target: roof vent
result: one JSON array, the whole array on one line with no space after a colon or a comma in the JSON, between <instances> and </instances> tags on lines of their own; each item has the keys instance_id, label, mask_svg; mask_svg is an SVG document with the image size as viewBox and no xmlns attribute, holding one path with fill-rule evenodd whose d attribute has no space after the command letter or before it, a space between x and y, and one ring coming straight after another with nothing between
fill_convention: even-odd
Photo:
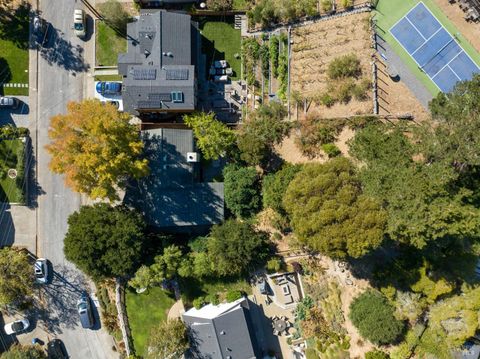
<instances>
[{"instance_id":1,"label":"roof vent","mask_svg":"<svg viewBox=\"0 0 480 359\"><path fill-rule=\"evenodd\" d=\"M171 52L167 52L167 56L169 57L173 57L173 53Z\"/></svg>"},{"instance_id":2,"label":"roof vent","mask_svg":"<svg viewBox=\"0 0 480 359\"><path fill-rule=\"evenodd\" d=\"M188 152L187 155L187 162L190 163L196 163L200 162L200 157L199 153L195 152Z\"/></svg>"},{"instance_id":3,"label":"roof vent","mask_svg":"<svg viewBox=\"0 0 480 359\"><path fill-rule=\"evenodd\" d=\"M167 56L167 53L166 52L162 52L162 53L163 56Z\"/></svg>"},{"instance_id":4,"label":"roof vent","mask_svg":"<svg viewBox=\"0 0 480 359\"><path fill-rule=\"evenodd\" d=\"M225 331L221 331L220 334L221 335L225 335L226 334Z\"/></svg>"},{"instance_id":5,"label":"roof vent","mask_svg":"<svg viewBox=\"0 0 480 359\"><path fill-rule=\"evenodd\" d=\"M146 48L144 51L145 56L148 57L150 54L150 50L149 52Z\"/></svg>"}]
</instances>

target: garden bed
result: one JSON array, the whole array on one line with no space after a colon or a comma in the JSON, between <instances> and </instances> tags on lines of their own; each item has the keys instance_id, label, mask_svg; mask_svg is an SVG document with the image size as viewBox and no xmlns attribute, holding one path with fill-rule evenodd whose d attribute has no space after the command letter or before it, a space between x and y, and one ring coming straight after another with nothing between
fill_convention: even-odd
<instances>
[{"instance_id":1,"label":"garden bed","mask_svg":"<svg viewBox=\"0 0 480 359\"><path fill-rule=\"evenodd\" d=\"M146 293L138 294L134 291L130 289L126 289L126 309L130 328L133 339L133 343L136 354L141 356L144 355L150 331L161 322L167 319L168 311L175 302L175 299L170 294L159 287L152 287Z\"/></svg>"},{"instance_id":2,"label":"garden bed","mask_svg":"<svg viewBox=\"0 0 480 359\"><path fill-rule=\"evenodd\" d=\"M25 185L25 144L19 139L13 139L11 140L0 140L0 202L5 202L21 204L25 203L25 197L24 193ZM11 179L7 173L9 169L16 169L16 177Z\"/></svg>"}]
</instances>

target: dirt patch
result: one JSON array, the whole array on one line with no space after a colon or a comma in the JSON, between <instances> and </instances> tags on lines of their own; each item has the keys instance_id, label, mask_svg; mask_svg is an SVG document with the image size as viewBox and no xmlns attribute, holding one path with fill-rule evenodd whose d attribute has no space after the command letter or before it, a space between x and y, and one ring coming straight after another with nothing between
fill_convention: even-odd
<instances>
[{"instance_id":1,"label":"dirt patch","mask_svg":"<svg viewBox=\"0 0 480 359\"><path fill-rule=\"evenodd\" d=\"M298 28L293 32L293 40L291 70L291 82L292 90L297 91L307 98L313 98L326 91L328 86L327 69L332 60L343 55L354 54L361 60L362 78L371 79L372 71L371 63L373 52L371 45L371 34L369 26L370 13L361 13L333 19ZM367 98L362 101L352 99L348 104L338 103L330 107L320 106L314 103L310 104L309 110L321 109L321 117L328 118L350 116L354 114L361 114L372 113L373 107L371 99L371 93L367 93Z\"/></svg>"},{"instance_id":2,"label":"dirt patch","mask_svg":"<svg viewBox=\"0 0 480 359\"><path fill-rule=\"evenodd\" d=\"M394 81L388 74L387 67L385 63L381 61L377 61L377 73L379 113L381 115L390 115L395 116L399 115L412 114L415 120L421 122L429 119L429 113L425 107L420 103L406 85L401 81Z\"/></svg>"}]
</instances>

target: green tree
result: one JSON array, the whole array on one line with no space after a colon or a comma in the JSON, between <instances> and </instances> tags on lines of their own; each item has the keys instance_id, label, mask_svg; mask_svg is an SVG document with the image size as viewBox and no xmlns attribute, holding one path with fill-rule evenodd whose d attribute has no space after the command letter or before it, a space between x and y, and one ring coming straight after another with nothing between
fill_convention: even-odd
<instances>
[{"instance_id":1,"label":"green tree","mask_svg":"<svg viewBox=\"0 0 480 359\"><path fill-rule=\"evenodd\" d=\"M155 359L160 358L169 359L180 358L189 347L186 327L182 321L178 319L171 320L162 322L152 329L148 341L145 359Z\"/></svg>"},{"instance_id":2,"label":"green tree","mask_svg":"<svg viewBox=\"0 0 480 359\"><path fill-rule=\"evenodd\" d=\"M152 275L152 273L149 267L145 265L143 265L136 271L135 275L128 283L130 286L137 290L145 289L148 288L154 284L154 279Z\"/></svg>"},{"instance_id":3,"label":"green tree","mask_svg":"<svg viewBox=\"0 0 480 359\"><path fill-rule=\"evenodd\" d=\"M235 276L246 273L249 269L253 269L257 265L263 264L267 260L270 251L268 239L265 233L256 231L247 223L234 220L228 220L221 225L217 225L212 228L207 245L207 253L212 263L214 263L215 274L219 276Z\"/></svg>"},{"instance_id":4,"label":"green tree","mask_svg":"<svg viewBox=\"0 0 480 359\"><path fill-rule=\"evenodd\" d=\"M288 186L295 176L302 168L300 165L285 165L283 168L274 174L270 174L264 177L262 185L263 205L265 207L269 207L282 214L286 212L285 211L282 201Z\"/></svg>"},{"instance_id":5,"label":"green tree","mask_svg":"<svg viewBox=\"0 0 480 359\"><path fill-rule=\"evenodd\" d=\"M13 346L7 351L0 355L0 359L46 359L47 357L41 347L37 346L22 346L18 344Z\"/></svg>"},{"instance_id":6,"label":"green tree","mask_svg":"<svg viewBox=\"0 0 480 359\"><path fill-rule=\"evenodd\" d=\"M419 150L404 134L405 129L399 126L369 125L357 133L350 146L350 154L365 164L360 172L360 177L365 193L379 200L388 211L388 222L387 231L392 239L422 248L432 241L444 238L477 238L480 227L480 211L468 203L472 195L471 190L456 185L458 177L453 167L443 161L426 162L413 159Z\"/></svg>"},{"instance_id":7,"label":"green tree","mask_svg":"<svg viewBox=\"0 0 480 359\"><path fill-rule=\"evenodd\" d=\"M99 8L101 14L104 18L107 24L112 27L124 34L126 34L127 28L127 23L131 20L131 16L129 14L122 5L121 3L116 0L107 0L107 1L98 5L98 10Z\"/></svg>"},{"instance_id":8,"label":"green tree","mask_svg":"<svg viewBox=\"0 0 480 359\"><path fill-rule=\"evenodd\" d=\"M382 244L387 215L377 201L363 194L360 183L356 178L355 169L348 159L342 158L336 158L324 164L308 164L297 174L288 187L283 202L285 208L290 217L294 231L299 239L313 249L335 258L359 257Z\"/></svg>"},{"instance_id":9,"label":"green tree","mask_svg":"<svg viewBox=\"0 0 480 359\"><path fill-rule=\"evenodd\" d=\"M138 158L142 154L143 144L140 138L138 127L129 123L130 117L127 113L120 113L111 105L105 105L95 99L89 99L80 103L70 102L67 106L67 113L53 117L50 122L49 137L52 142L45 147L51 156L50 168L53 172L65 175L66 184L74 190L86 194L93 199L101 199L118 200L117 189L126 187L126 181L129 177L138 178L148 175L148 160Z\"/></svg>"},{"instance_id":10,"label":"green tree","mask_svg":"<svg viewBox=\"0 0 480 359\"><path fill-rule=\"evenodd\" d=\"M349 317L363 338L370 340L373 344L390 344L396 341L400 336L404 328L404 324L395 318L394 313L394 307L388 302L387 298L380 293L374 290L368 290L354 299L350 306L350 312Z\"/></svg>"},{"instance_id":11,"label":"green tree","mask_svg":"<svg viewBox=\"0 0 480 359\"><path fill-rule=\"evenodd\" d=\"M217 159L226 155L235 143L235 133L223 123L215 119L215 115L212 113L206 113L202 112L191 115L184 116L184 121L186 125L192 128L197 144L206 160Z\"/></svg>"},{"instance_id":12,"label":"green tree","mask_svg":"<svg viewBox=\"0 0 480 359\"><path fill-rule=\"evenodd\" d=\"M431 129L423 128L424 130L420 137L422 147L422 152L430 161L437 160L443 160L454 165L457 169L464 170L469 166L480 166L480 153L477 148L480 148L480 113L478 110L480 107L480 75L476 74L471 81L459 82L452 92L447 94L441 93L435 98L431 102L429 106L433 118L438 123Z\"/></svg>"},{"instance_id":13,"label":"green tree","mask_svg":"<svg viewBox=\"0 0 480 359\"><path fill-rule=\"evenodd\" d=\"M33 293L34 278L31 264L30 264L26 253L9 247L6 247L0 250L0 270L2 274L0 277L0 305L21 304L25 298Z\"/></svg>"},{"instance_id":14,"label":"green tree","mask_svg":"<svg viewBox=\"0 0 480 359\"><path fill-rule=\"evenodd\" d=\"M238 134L237 142L241 159L252 165L258 165L263 163L269 154L275 144L280 143L290 130L290 124L284 121L287 112L283 104L278 102L270 102L269 104L260 106L249 118L241 127Z\"/></svg>"},{"instance_id":15,"label":"green tree","mask_svg":"<svg viewBox=\"0 0 480 359\"><path fill-rule=\"evenodd\" d=\"M479 328L478 314L480 309L480 287L473 289L466 289L462 294L451 297L437 303L430 308L429 319L429 327L434 335L443 338L446 344L451 348L458 348L468 339L474 335Z\"/></svg>"},{"instance_id":16,"label":"green tree","mask_svg":"<svg viewBox=\"0 0 480 359\"><path fill-rule=\"evenodd\" d=\"M261 203L259 191L259 178L255 168L251 167L241 167L235 164L230 164L225 167L223 172L224 180L225 204L237 217L244 218L250 217L257 212L260 208Z\"/></svg>"},{"instance_id":17,"label":"green tree","mask_svg":"<svg viewBox=\"0 0 480 359\"><path fill-rule=\"evenodd\" d=\"M78 212L74 212L68 219L69 228L64 241L64 250L66 258L74 263L86 273L96 279L118 276L125 276L133 273L141 261L145 224L140 214L123 206L112 207L103 203L99 203L92 206L82 206Z\"/></svg>"}]
</instances>

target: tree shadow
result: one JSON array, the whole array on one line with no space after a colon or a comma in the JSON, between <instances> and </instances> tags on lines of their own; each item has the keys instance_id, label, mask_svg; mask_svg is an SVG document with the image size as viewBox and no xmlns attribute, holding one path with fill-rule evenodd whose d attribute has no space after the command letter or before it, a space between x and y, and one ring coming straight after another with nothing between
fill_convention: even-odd
<instances>
[{"instance_id":1,"label":"tree shadow","mask_svg":"<svg viewBox=\"0 0 480 359\"><path fill-rule=\"evenodd\" d=\"M2 57L0 57L0 95L4 95L4 91L3 86L4 83L8 83L12 80L12 75L10 67L6 59Z\"/></svg>"},{"instance_id":2,"label":"tree shadow","mask_svg":"<svg viewBox=\"0 0 480 359\"><path fill-rule=\"evenodd\" d=\"M46 60L48 64L52 66L55 65L63 68L66 70L74 72L85 72L91 67L84 61L83 54L83 48L79 45L74 45L69 41L63 38L64 34L62 31L51 26L49 31L51 31L49 43L52 45L48 47L42 47L39 51L41 57Z\"/></svg>"},{"instance_id":3,"label":"tree shadow","mask_svg":"<svg viewBox=\"0 0 480 359\"><path fill-rule=\"evenodd\" d=\"M0 203L0 229L1 227L0 236L0 248L13 245L15 237L15 227L12 216L9 210L11 206L7 203ZM6 194L0 186L0 198L6 198Z\"/></svg>"},{"instance_id":4,"label":"tree shadow","mask_svg":"<svg viewBox=\"0 0 480 359\"><path fill-rule=\"evenodd\" d=\"M36 306L36 312L39 318L44 324L47 330L53 334L57 334L61 333L61 326L72 328L80 324L76 307L77 302L81 297L88 285L86 279L82 273L70 267L62 265L57 265L54 269L51 284L41 287L44 304ZM98 313L95 315L98 317Z\"/></svg>"},{"instance_id":5,"label":"tree shadow","mask_svg":"<svg viewBox=\"0 0 480 359\"><path fill-rule=\"evenodd\" d=\"M30 16L31 6L27 3L23 3L15 9L7 6L0 6L0 31L1 37L13 42L19 49L29 49L29 38Z\"/></svg>"}]
</instances>

